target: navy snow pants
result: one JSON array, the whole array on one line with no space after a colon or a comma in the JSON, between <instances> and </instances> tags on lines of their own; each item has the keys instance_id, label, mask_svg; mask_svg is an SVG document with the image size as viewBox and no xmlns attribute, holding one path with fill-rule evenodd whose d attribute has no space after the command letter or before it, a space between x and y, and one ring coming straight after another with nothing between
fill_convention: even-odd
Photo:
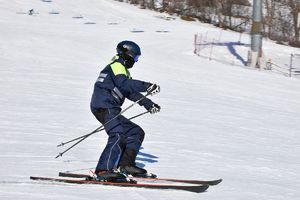
<instances>
[{"instance_id":1,"label":"navy snow pants","mask_svg":"<svg viewBox=\"0 0 300 200\"><path fill-rule=\"evenodd\" d=\"M121 115L104 126L105 130L108 135L108 141L99 159L95 172L97 173L104 170L113 170L114 166L118 166L118 159L122 165L135 165L136 156L140 148L144 138L144 132L141 127L140 127L123 116ZM121 109L114 108L110 109L104 109L100 108L93 112L98 121L104 124L113 118L120 113Z\"/></svg>"}]
</instances>

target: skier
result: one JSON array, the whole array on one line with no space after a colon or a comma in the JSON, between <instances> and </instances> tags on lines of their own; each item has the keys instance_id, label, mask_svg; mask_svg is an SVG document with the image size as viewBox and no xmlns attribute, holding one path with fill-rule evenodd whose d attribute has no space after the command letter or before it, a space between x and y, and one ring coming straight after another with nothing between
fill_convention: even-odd
<instances>
[{"instance_id":1,"label":"skier","mask_svg":"<svg viewBox=\"0 0 300 200\"><path fill-rule=\"evenodd\" d=\"M34 13L34 9L31 9L28 11L28 15L33 15Z\"/></svg>"},{"instance_id":2,"label":"skier","mask_svg":"<svg viewBox=\"0 0 300 200\"><path fill-rule=\"evenodd\" d=\"M103 124L108 136L108 141L99 159L95 172L98 181L105 181L122 182L126 179L126 175L139 176L144 176L148 173L145 169L137 167L135 163L136 157L144 138L144 133L143 129L128 119L121 115L116 117L121 111L121 107L125 99L126 98L132 101L138 101L139 105L143 106L152 114L160 111L160 106L142 95L141 92L146 92L151 95L160 91L160 87L156 84L132 79L128 70L137 62L141 54L140 47L135 43L131 41L122 41L117 46L117 54L105 68L101 72L94 86L94 90L91 101L91 111L99 122ZM119 166L119 171L114 170L115 165Z\"/></svg>"}]
</instances>

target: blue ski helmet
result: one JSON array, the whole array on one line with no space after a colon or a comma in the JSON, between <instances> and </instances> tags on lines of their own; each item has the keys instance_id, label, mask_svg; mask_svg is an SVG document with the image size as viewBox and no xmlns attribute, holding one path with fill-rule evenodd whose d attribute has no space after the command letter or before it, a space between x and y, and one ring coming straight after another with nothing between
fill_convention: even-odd
<instances>
[{"instance_id":1,"label":"blue ski helmet","mask_svg":"<svg viewBox=\"0 0 300 200\"><path fill-rule=\"evenodd\" d=\"M117 46L117 54L121 57L126 61L133 62L133 63L138 61L139 57L140 57L141 53L140 47L135 43L131 41L125 41L127 40L120 42Z\"/></svg>"}]
</instances>

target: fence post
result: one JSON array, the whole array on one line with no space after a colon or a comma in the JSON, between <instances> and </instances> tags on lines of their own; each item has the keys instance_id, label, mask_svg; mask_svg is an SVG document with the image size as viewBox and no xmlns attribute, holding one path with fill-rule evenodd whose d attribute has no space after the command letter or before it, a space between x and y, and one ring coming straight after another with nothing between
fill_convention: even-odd
<instances>
[{"instance_id":1,"label":"fence post","mask_svg":"<svg viewBox=\"0 0 300 200\"><path fill-rule=\"evenodd\" d=\"M210 60L212 60L213 46L214 48L215 39L212 39L210 52L209 59Z\"/></svg>"},{"instance_id":2,"label":"fence post","mask_svg":"<svg viewBox=\"0 0 300 200\"><path fill-rule=\"evenodd\" d=\"M242 37L242 32L240 32L238 43L240 46Z\"/></svg>"},{"instance_id":3,"label":"fence post","mask_svg":"<svg viewBox=\"0 0 300 200\"><path fill-rule=\"evenodd\" d=\"M289 75L290 78L292 75L293 59L293 54L291 54L290 61Z\"/></svg>"},{"instance_id":4,"label":"fence post","mask_svg":"<svg viewBox=\"0 0 300 200\"><path fill-rule=\"evenodd\" d=\"M194 37L194 54L197 54L197 34L195 34Z\"/></svg>"}]
</instances>

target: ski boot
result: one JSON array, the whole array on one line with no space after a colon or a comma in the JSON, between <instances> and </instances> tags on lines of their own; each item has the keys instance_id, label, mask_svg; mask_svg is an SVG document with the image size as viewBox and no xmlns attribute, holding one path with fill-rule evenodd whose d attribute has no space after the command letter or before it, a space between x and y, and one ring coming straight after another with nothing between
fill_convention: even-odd
<instances>
[{"instance_id":1,"label":"ski boot","mask_svg":"<svg viewBox=\"0 0 300 200\"><path fill-rule=\"evenodd\" d=\"M126 176L127 175L116 171L101 171L97 173L96 174L95 179L96 181L105 182L110 182L127 183L136 183L136 182L130 179Z\"/></svg>"},{"instance_id":2,"label":"ski boot","mask_svg":"<svg viewBox=\"0 0 300 200\"><path fill-rule=\"evenodd\" d=\"M129 176L135 177L148 178L156 178L157 176L153 174L149 174L148 175L147 170L144 169L136 166L120 166L120 172L121 172Z\"/></svg>"}]
</instances>

